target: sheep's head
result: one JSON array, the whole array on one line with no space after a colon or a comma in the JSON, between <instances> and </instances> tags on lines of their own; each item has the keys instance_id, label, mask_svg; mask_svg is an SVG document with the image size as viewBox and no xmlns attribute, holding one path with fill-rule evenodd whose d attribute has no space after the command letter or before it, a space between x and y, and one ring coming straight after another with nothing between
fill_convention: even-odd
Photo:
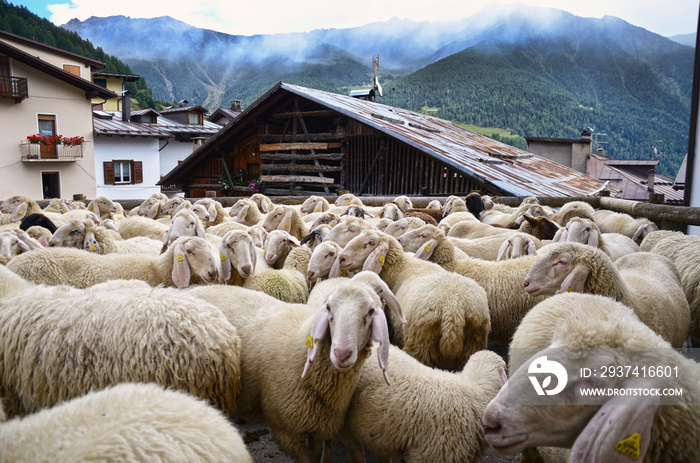
<instances>
[{"instance_id":1,"label":"sheep's head","mask_svg":"<svg viewBox=\"0 0 700 463\"><path fill-rule=\"evenodd\" d=\"M264 213L268 213L274 209L274 203L266 196L260 193L254 193L250 198L257 206L260 211Z\"/></svg>"},{"instance_id":2,"label":"sheep's head","mask_svg":"<svg viewBox=\"0 0 700 463\"><path fill-rule=\"evenodd\" d=\"M333 227L342 221L342 218L338 215L334 213L330 212L325 212L315 219L309 228L313 230L320 225L326 224Z\"/></svg>"},{"instance_id":3,"label":"sheep's head","mask_svg":"<svg viewBox=\"0 0 700 463\"><path fill-rule=\"evenodd\" d=\"M325 241L320 244L314 249L310 259L308 267L307 278L310 282L314 282L319 278L324 278L328 276L332 267L336 261L342 249L338 244L332 241Z\"/></svg>"},{"instance_id":4,"label":"sheep's head","mask_svg":"<svg viewBox=\"0 0 700 463\"><path fill-rule=\"evenodd\" d=\"M357 276L352 280L342 284L329 295L316 316L307 343L307 359L302 377L306 376L317 354L320 342L330 336L330 361L335 368L341 371L346 371L354 366L362 350L371 346L371 339L379 343L378 350L378 360L386 381L389 385L388 366L389 343L387 321L382 308L381 297L400 320L405 320L394 295L385 283L378 278L363 276L356 280Z\"/></svg>"},{"instance_id":5,"label":"sheep's head","mask_svg":"<svg viewBox=\"0 0 700 463\"><path fill-rule=\"evenodd\" d=\"M200 204L206 209L208 216L205 222L211 222L215 221L218 215L218 209L217 205L221 206L216 200L209 198L204 198L195 202L194 205Z\"/></svg>"},{"instance_id":6,"label":"sheep's head","mask_svg":"<svg viewBox=\"0 0 700 463\"><path fill-rule=\"evenodd\" d=\"M559 224L546 217L534 217L526 212L522 214L525 221L525 225L529 224L529 228L528 232L540 240L546 239L550 240L554 238L559 229L561 228ZM520 230L524 230L522 226Z\"/></svg>"},{"instance_id":7,"label":"sheep's head","mask_svg":"<svg viewBox=\"0 0 700 463\"><path fill-rule=\"evenodd\" d=\"M413 208L413 204L411 200L408 196L402 195L397 197L392 201L395 203L403 210L405 211L409 209Z\"/></svg>"},{"instance_id":8,"label":"sheep's head","mask_svg":"<svg viewBox=\"0 0 700 463\"><path fill-rule=\"evenodd\" d=\"M532 296L557 294L563 292L583 292L588 278L591 272L589 266L585 264L582 256L586 254L585 249L595 250L579 243L559 243L547 246L546 250L531 268L524 281L524 288L527 293ZM598 258L605 259L604 253L598 251Z\"/></svg>"},{"instance_id":9,"label":"sheep's head","mask_svg":"<svg viewBox=\"0 0 700 463\"><path fill-rule=\"evenodd\" d=\"M50 247L72 247L80 249L84 248L85 237L88 229L94 229L95 225L91 220L71 219L65 224L58 228L54 233L48 243Z\"/></svg>"},{"instance_id":10,"label":"sheep's head","mask_svg":"<svg viewBox=\"0 0 700 463\"><path fill-rule=\"evenodd\" d=\"M284 226L284 220L288 220L291 218L291 214L289 206L280 205L280 206L275 207L275 209L266 216L262 223L263 229L268 233L281 227Z\"/></svg>"},{"instance_id":11,"label":"sheep's head","mask_svg":"<svg viewBox=\"0 0 700 463\"><path fill-rule=\"evenodd\" d=\"M287 232L282 230L273 230L266 236L264 248L266 262L271 266L278 262L279 260L284 261L293 247L300 246L300 243L298 239Z\"/></svg>"},{"instance_id":12,"label":"sheep's head","mask_svg":"<svg viewBox=\"0 0 700 463\"><path fill-rule=\"evenodd\" d=\"M343 216L356 217L362 219L366 216L371 217L372 215L366 211L362 206L353 205L347 207L347 209L340 215Z\"/></svg>"},{"instance_id":13,"label":"sheep's head","mask_svg":"<svg viewBox=\"0 0 700 463\"><path fill-rule=\"evenodd\" d=\"M514 259L524 256L536 254L536 246L533 240L526 234L519 233L510 236L503 242L499 249L496 261Z\"/></svg>"},{"instance_id":14,"label":"sheep's head","mask_svg":"<svg viewBox=\"0 0 700 463\"><path fill-rule=\"evenodd\" d=\"M325 237L323 241L333 241L342 247L346 245L349 241L361 233L366 227L366 225L363 219L354 217L345 217L342 221L335 225Z\"/></svg>"},{"instance_id":15,"label":"sheep's head","mask_svg":"<svg viewBox=\"0 0 700 463\"><path fill-rule=\"evenodd\" d=\"M414 228L418 228L424 226L425 222L415 217L405 217L401 219L390 224L385 228L384 233L385 233L394 237L397 238L401 236L409 230Z\"/></svg>"},{"instance_id":16,"label":"sheep's head","mask_svg":"<svg viewBox=\"0 0 700 463\"><path fill-rule=\"evenodd\" d=\"M334 204L336 206L349 206L351 205L364 206L361 200L353 194L347 193L342 195L337 198Z\"/></svg>"},{"instance_id":17,"label":"sheep's head","mask_svg":"<svg viewBox=\"0 0 700 463\"><path fill-rule=\"evenodd\" d=\"M632 237L633 241L639 245L647 235L655 231L659 230L658 226L654 222L649 222L641 225L639 227L636 231Z\"/></svg>"},{"instance_id":18,"label":"sheep's head","mask_svg":"<svg viewBox=\"0 0 700 463\"><path fill-rule=\"evenodd\" d=\"M260 224L257 224L248 228L247 232L251 238L255 246L260 248L264 248L264 243L268 233L264 230Z\"/></svg>"},{"instance_id":19,"label":"sheep's head","mask_svg":"<svg viewBox=\"0 0 700 463\"><path fill-rule=\"evenodd\" d=\"M433 253L436 245L446 238L444 234L438 227L426 224L424 226L412 229L408 231L398 238L399 243L401 244L405 251L414 252L416 258L427 260Z\"/></svg>"},{"instance_id":20,"label":"sheep's head","mask_svg":"<svg viewBox=\"0 0 700 463\"><path fill-rule=\"evenodd\" d=\"M117 207L115 203L110 199L104 196L100 196L94 200L91 204L90 210L99 216L106 214L113 213L117 212Z\"/></svg>"},{"instance_id":21,"label":"sheep's head","mask_svg":"<svg viewBox=\"0 0 700 463\"><path fill-rule=\"evenodd\" d=\"M393 221L401 220L404 216L403 212L400 206L395 203L391 202L384 205L381 209L379 213L379 218L387 218Z\"/></svg>"},{"instance_id":22,"label":"sheep's head","mask_svg":"<svg viewBox=\"0 0 700 463\"><path fill-rule=\"evenodd\" d=\"M4 231L0 232L0 256L8 258L31 250L32 249L38 249L43 247L38 241L34 240L25 232L21 230L13 230L11 231Z\"/></svg>"},{"instance_id":23,"label":"sheep's head","mask_svg":"<svg viewBox=\"0 0 700 463\"><path fill-rule=\"evenodd\" d=\"M255 246L251 238L246 231L239 230L234 230L226 233L223 238L219 249L222 269L222 276L225 283L231 278L232 268L235 268L239 275L244 278L250 277L255 272L256 258L256 253Z\"/></svg>"},{"instance_id":24,"label":"sheep's head","mask_svg":"<svg viewBox=\"0 0 700 463\"><path fill-rule=\"evenodd\" d=\"M189 203L189 201L182 197L176 197L169 199L165 202L161 208L161 213L167 215L174 215L175 209L182 204Z\"/></svg>"},{"instance_id":25,"label":"sheep's head","mask_svg":"<svg viewBox=\"0 0 700 463\"><path fill-rule=\"evenodd\" d=\"M354 238L346 245L338 258L339 270L355 271L360 269L365 270L370 270L379 273L384 265L386 255L389 250L389 237L379 232L368 230L363 232Z\"/></svg>"},{"instance_id":26,"label":"sheep's head","mask_svg":"<svg viewBox=\"0 0 700 463\"><path fill-rule=\"evenodd\" d=\"M212 283L217 283L219 278L218 263L219 257L208 241L202 238L196 237L182 237L175 241L168 250L172 252L173 265L172 278L175 285L179 288L183 288L189 285L192 274L197 275L202 278L205 282Z\"/></svg>"},{"instance_id":27,"label":"sheep's head","mask_svg":"<svg viewBox=\"0 0 700 463\"><path fill-rule=\"evenodd\" d=\"M590 220L577 217L573 217L567 224L565 228L558 237L559 238L558 242L575 242L585 244L594 247L599 247L600 241L600 230L594 222Z\"/></svg>"},{"instance_id":28,"label":"sheep's head","mask_svg":"<svg viewBox=\"0 0 700 463\"><path fill-rule=\"evenodd\" d=\"M21 195L15 195L5 200L0 206L0 212L11 214L10 220L13 222L21 221L27 214L30 199Z\"/></svg>"},{"instance_id":29,"label":"sheep's head","mask_svg":"<svg viewBox=\"0 0 700 463\"><path fill-rule=\"evenodd\" d=\"M159 215L160 208L164 203L153 197L149 197L140 205L138 211L138 215L147 217L153 219Z\"/></svg>"},{"instance_id":30,"label":"sheep's head","mask_svg":"<svg viewBox=\"0 0 700 463\"><path fill-rule=\"evenodd\" d=\"M200 220L191 210L183 209L178 212L173 216L171 226L165 234L163 238L163 245L162 252L175 241L179 238L185 236L196 236L201 238L205 238L205 230Z\"/></svg>"},{"instance_id":31,"label":"sheep's head","mask_svg":"<svg viewBox=\"0 0 700 463\"><path fill-rule=\"evenodd\" d=\"M329 206L326 200L319 196L312 195L303 202L300 208L300 212L304 213L323 212L328 210Z\"/></svg>"},{"instance_id":32,"label":"sheep's head","mask_svg":"<svg viewBox=\"0 0 700 463\"><path fill-rule=\"evenodd\" d=\"M441 211L442 209L442 205L439 200L432 200L427 204L426 209L436 210Z\"/></svg>"},{"instance_id":33,"label":"sheep's head","mask_svg":"<svg viewBox=\"0 0 700 463\"><path fill-rule=\"evenodd\" d=\"M468 211L472 213L475 217L479 217L479 215L482 211L487 210L493 208L493 198L496 197L482 196L476 192L472 192L467 195L465 199L465 204ZM445 215L449 214L449 211L446 211Z\"/></svg>"}]
</instances>

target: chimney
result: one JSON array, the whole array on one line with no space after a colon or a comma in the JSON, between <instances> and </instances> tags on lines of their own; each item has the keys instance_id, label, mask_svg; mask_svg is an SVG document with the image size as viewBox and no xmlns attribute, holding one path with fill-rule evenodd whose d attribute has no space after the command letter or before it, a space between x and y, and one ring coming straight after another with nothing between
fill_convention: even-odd
<instances>
[{"instance_id":1,"label":"chimney","mask_svg":"<svg viewBox=\"0 0 700 463\"><path fill-rule=\"evenodd\" d=\"M588 140L592 140L592 138L593 130L589 127L583 127L581 133L581 138L584 139Z\"/></svg>"},{"instance_id":2,"label":"chimney","mask_svg":"<svg viewBox=\"0 0 700 463\"><path fill-rule=\"evenodd\" d=\"M131 118L131 111L130 92L127 90L122 93L122 121L126 122L130 122Z\"/></svg>"},{"instance_id":3,"label":"chimney","mask_svg":"<svg viewBox=\"0 0 700 463\"><path fill-rule=\"evenodd\" d=\"M242 100L231 100L231 105L230 109L234 111L241 112L242 112Z\"/></svg>"},{"instance_id":4,"label":"chimney","mask_svg":"<svg viewBox=\"0 0 700 463\"><path fill-rule=\"evenodd\" d=\"M601 156L604 156L605 154L604 148L601 147L597 149L597 154Z\"/></svg>"},{"instance_id":5,"label":"chimney","mask_svg":"<svg viewBox=\"0 0 700 463\"><path fill-rule=\"evenodd\" d=\"M654 188L655 174L654 168L652 167L649 172L648 175L647 190L652 193L654 192Z\"/></svg>"}]
</instances>

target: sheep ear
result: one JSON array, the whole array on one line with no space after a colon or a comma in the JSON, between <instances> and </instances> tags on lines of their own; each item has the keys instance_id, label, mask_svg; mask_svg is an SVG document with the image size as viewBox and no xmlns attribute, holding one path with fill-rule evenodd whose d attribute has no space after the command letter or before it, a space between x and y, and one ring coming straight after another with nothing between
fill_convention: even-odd
<instances>
[{"instance_id":1,"label":"sheep ear","mask_svg":"<svg viewBox=\"0 0 700 463\"><path fill-rule=\"evenodd\" d=\"M406 320L399 302L394 294L385 282L381 280L377 283L380 289L376 292L394 314L402 323L406 323Z\"/></svg>"},{"instance_id":2,"label":"sheep ear","mask_svg":"<svg viewBox=\"0 0 700 463\"><path fill-rule=\"evenodd\" d=\"M381 308L374 308L372 316L371 326L372 336L373 340L379 343L377 349L379 366L382 370L385 381L389 386L390 384L388 373L389 342L388 325L386 317L382 309Z\"/></svg>"},{"instance_id":3,"label":"sheep ear","mask_svg":"<svg viewBox=\"0 0 700 463\"><path fill-rule=\"evenodd\" d=\"M328 278L335 278L340 277L341 272L340 268L340 264L339 255L337 255L335 260L330 269Z\"/></svg>"},{"instance_id":4,"label":"sheep ear","mask_svg":"<svg viewBox=\"0 0 700 463\"><path fill-rule=\"evenodd\" d=\"M288 239L290 244L294 247L297 247L301 245L300 241L294 236L290 235Z\"/></svg>"},{"instance_id":5,"label":"sheep ear","mask_svg":"<svg viewBox=\"0 0 700 463\"><path fill-rule=\"evenodd\" d=\"M251 271L251 275L254 274L255 269L257 261L257 253L255 244L251 242L249 248L249 250L251 258L251 264L252 268Z\"/></svg>"},{"instance_id":6,"label":"sheep ear","mask_svg":"<svg viewBox=\"0 0 700 463\"><path fill-rule=\"evenodd\" d=\"M377 246L368 256L365 260L362 270L367 270L372 271L378 274L380 273L383 267L386 255L389 249L388 243L381 241Z\"/></svg>"},{"instance_id":7,"label":"sheep ear","mask_svg":"<svg viewBox=\"0 0 700 463\"><path fill-rule=\"evenodd\" d=\"M262 210L264 213L268 213L270 212L270 208L269 205L266 200L262 200L261 202L261 206Z\"/></svg>"},{"instance_id":8,"label":"sheep ear","mask_svg":"<svg viewBox=\"0 0 700 463\"><path fill-rule=\"evenodd\" d=\"M203 225L200 220L196 220L195 231L195 235L196 237L205 238L206 240L205 230Z\"/></svg>"},{"instance_id":9,"label":"sheep ear","mask_svg":"<svg viewBox=\"0 0 700 463\"><path fill-rule=\"evenodd\" d=\"M172 278L175 285L180 289L187 287L189 285L190 277L190 268L186 257L185 246L181 243L177 243L173 249L173 263Z\"/></svg>"},{"instance_id":10,"label":"sheep ear","mask_svg":"<svg viewBox=\"0 0 700 463\"><path fill-rule=\"evenodd\" d=\"M96 242L95 235L93 231L87 231L84 238L83 245L83 249L88 251L92 253L96 253L100 254L101 250L99 244L95 244Z\"/></svg>"},{"instance_id":11,"label":"sheep ear","mask_svg":"<svg viewBox=\"0 0 700 463\"><path fill-rule=\"evenodd\" d=\"M632 238L638 245L644 237L648 234L648 229L647 231L648 224L642 224L637 230L633 236Z\"/></svg>"},{"instance_id":12,"label":"sheep ear","mask_svg":"<svg viewBox=\"0 0 700 463\"><path fill-rule=\"evenodd\" d=\"M148 218L153 219L157 216L159 210L159 206L161 206L157 203L155 203L153 207L148 211L147 216Z\"/></svg>"},{"instance_id":13,"label":"sheep ear","mask_svg":"<svg viewBox=\"0 0 700 463\"><path fill-rule=\"evenodd\" d=\"M289 232L291 231L292 213L292 209L288 209L285 213L282 218L279 225L278 224L277 230L281 230Z\"/></svg>"},{"instance_id":14,"label":"sheep ear","mask_svg":"<svg viewBox=\"0 0 700 463\"><path fill-rule=\"evenodd\" d=\"M10 218L11 222L15 222L20 221L25 217L27 209L28 209L28 205L26 202L22 202L14 209L12 213Z\"/></svg>"},{"instance_id":15,"label":"sheep ear","mask_svg":"<svg viewBox=\"0 0 700 463\"><path fill-rule=\"evenodd\" d=\"M31 237L25 232L20 234L18 232L19 244L24 251L28 251L34 249L41 249L46 246L48 246L48 242L46 241L46 237L41 237L47 242L44 245L42 242Z\"/></svg>"},{"instance_id":16,"label":"sheep ear","mask_svg":"<svg viewBox=\"0 0 700 463\"><path fill-rule=\"evenodd\" d=\"M323 202L319 200L320 201L317 201L316 205L313 210L313 212L323 212Z\"/></svg>"},{"instance_id":17,"label":"sheep ear","mask_svg":"<svg viewBox=\"0 0 700 463\"><path fill-rule=\"evenodd\" d=\"M422 245L415 254L414 257L423 260L427 260L433 255L435 248L438 244L438 240L434 239L430 239Z\"/></svg>"},{"instance_id":18,"label":"sheep ear","mask_svg":"<svg viewBox=\"0 0 700 463\"><path fill-rule=\"evenodd\" d=\"M562 283L560 289L555 293L557 294L567 292L572 292L583 293L584 291L586 281L589 275L590 271L585 265L577 264L565 278Z\"/></svg>"},{"instance_id":19,"label":"sheep ear","mask_svg":"<svg viewBox=\"0 0 700 463\"><path fill-rule=\"evenodd\" d=\"M651 439L651 430L660 402L659 396L647 396L641 395L634 399L627 397L617 397L607 401L591 419L576 440L571 450L569 461L579 463L593 461L601 461L617 463L628 462L632 459L636 461L643 461Z\"/></svg>"},{"instance_id":20,"label":"sheep ear","mask_svg":"<svg viewBox=\"0 0 700 463\"><path fill-rule=\"evenodd\" d=\"M566 241L566 237L568 236L568 231L565 227L561 227L555 234L552 240L553 243L564 242Z\"/></svg>"},{"instance_id":21,"label":"sheep ear","mask_svg":"<svg viewBox=\"0 0 700 463\"><path fill-rule=\"evenodd\" d=\"M595 229L592 229L587 241L587 245L597 248L598 248L599 244L600 235L599 234Z\"/></svg>"},{"instance_id":22,"label":"sheep ear","mask_svg":"<svg viewBox=\"0 0 700 463\"><path fill-rule=\"evenodd\" d=\"M501 245L499 249L497 257L496 262L499 262L504 255L506 254L507 250L511 247L511 243L509 239L506 239Z\"/></svg>"},{"instance_id":23,"label":"sheep ear","mask_svg":"<svg viewBox=\"0 0 700 463\"><path fill-rule=\"evenodd\" d=\"M247 214L250 207L249 205L244 205L241 209L237 215L235 219L237 223L243 223L245 222L245 218Z\"/></svg>"},{"instance_id":24,"label":"sheep ear","mask_svg":"<svg viewBox=\"0 0 700 463\"><path fill-rule=\"evenodd\" d=\"M214 221L217 217L217 212L214 201L211 201L210 205L209 206L208 211L210 219L210 221Z\"/></svg>"},{"instance_id":25,"label":"sheep ear","mask_svg":"<svg viewBox=\"0 0 700 463\"><path fill-rule=\"evenodd\" d=\"M528 239L528 243L527 252L528 255L536 255L537 253L536 245L532 239Z\"/></svg>"},{"instance_id":26,"label":"sheep ear","mask_svg":"<svg viewBox=\"0 0 700 463\"><path fill-rule=\"evenodd\" d=\"M172 227L168 229L164 235L163 240L163 245L161 249L161 254L165 252L167 249L170 242L170 239Z\"/></svg>"},{"instance_id":27,"label":"sheep ear","mask_svg":"<svg viewBox=\"0 0 700 463\"><path fill-rule=\"evenodd\" d=\"M306 345L308 349L307 356L307 360L303 371L301 377L304 378L308 371L311 364L314 360L319 348L319 343L325 336L329 328L329 317L330 311L328 308L327 304L323 304L315 317L311 332L306 341Z\"/></svg>"},{"instance_id":28,"label":"sheep ear","mask_svg":"<svg viewBox=\"0 0 700 463\"><path fill-rule=\"evenodd\" d=\"M224 284L230 279L232 271L232 267L229 256L228 252L228 248L223 240L219 248L222 272L222 277Z\"/></svg>"}]
</instances>

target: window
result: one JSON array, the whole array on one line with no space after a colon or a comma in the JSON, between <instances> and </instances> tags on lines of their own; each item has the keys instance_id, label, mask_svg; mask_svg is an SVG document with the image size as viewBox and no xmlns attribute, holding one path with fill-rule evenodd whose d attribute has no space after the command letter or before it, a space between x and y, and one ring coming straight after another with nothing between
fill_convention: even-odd
<instances>
[{"instance_id":1,"label":"window","mask_svg":"<svg viewBox=\"0 0 700 463\"><path fill-rule=\"evenodd\" d=\"M203 116L199 113L188 113L188 124L193 124L200 125L202 124L201 120L201 116Z\"/></svg>"},{"instance_id":2,"label":"window","mask_svg":"<svg viewBox=\"0 0 700 463\"><path fill-rule=\"evenodd\" d=\"M106 89L107 87L107 79L103 78L94 78L93 81L93 83L101 87Z\"/></svg>"},{"instance_id":3,"label":"window","mask_svg":"<svg viewBox=\"0 0 700 463\"><path fill-rule=\"evenodd\" d=\"M140 161L126 160L114 160L103 163L104 177L104 184L115 185L134 184L143 183L142 162Z\"/></svg>"},{"instance_id":4,"label":"window","mask_svg":"<svg viewBox=\"0 0 700 463\"><path fill-rule=\"evenodd\" d=\"M142 115L141 118L141 122L144 123L153 123L152 116L148 115Z\"/></svg>"},{"instance_id":5,"label":"window","mask_svg":"<svg viewBox=\"0 0 700 463\"><path fill-rule=\"evenodd\" d=\"M63 70L72 74L79 77L81 76L80 70L80 66L64 64L63 66Z\"/></svg>"}]
</instances>

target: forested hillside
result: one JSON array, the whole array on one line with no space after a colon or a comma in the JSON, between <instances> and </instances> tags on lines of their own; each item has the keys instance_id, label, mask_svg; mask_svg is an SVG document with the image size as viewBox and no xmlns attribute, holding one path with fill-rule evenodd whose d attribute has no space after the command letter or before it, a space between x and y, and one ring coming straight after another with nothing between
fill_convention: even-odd
<instances>
[{"instance_id":1,"label":"forested hillside","mask_svg":"<svg viewBox=\"0 0 700 463\"><path fill-rule=\"evenodd\" d=\"M106 63L108 72L128 74L135 74L130 67L117 58L106 53L100 47L96 47L90 42L82 38L77 34L55 25L49 21L31 13L25 6L16 6L4 0L0 0L0 29L38 42L88 57ZM148 86L145 79L139 79L138 81L126 83L126 88L130 91L138 106L144 108L162 109L163 102L159 101L153 97L152 91Z\"/></svg>"}]
</instances>

